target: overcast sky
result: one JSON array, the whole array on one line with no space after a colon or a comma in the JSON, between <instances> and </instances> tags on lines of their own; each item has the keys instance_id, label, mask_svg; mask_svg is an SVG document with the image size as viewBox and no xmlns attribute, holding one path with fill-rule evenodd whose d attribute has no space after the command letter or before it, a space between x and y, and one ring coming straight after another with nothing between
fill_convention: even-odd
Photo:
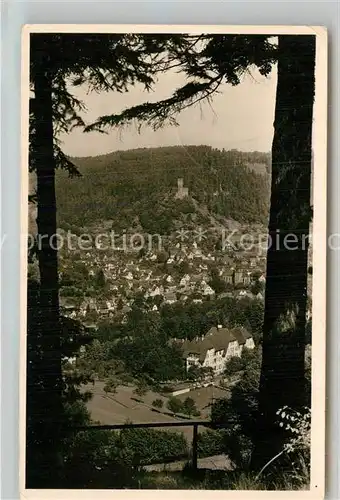
<instances>
[{"instance_id":1,"label":"overcast sky","mask_svg":"<svg viewBox=\"0 0 340 500\"><path fill-rule=\"evenodd\" d=\"M107 135L96 133L85 134L78 130L62 136L64 152L72 156L90 156L108 153L112 151L136 148L176 145L210 145L217 148L234 149L245 151L270 151L272 141L277 74L275 68L267 79L254 70L251 75L244 76L241 84L236 87L224 84L220 90L220 94L214 96L211 107L208 103L197 105L182 112L178 117L179 127L169 126L155 132L149 127L143 127L139 134L135 126L131 126L121 131L113 130ZM183 75L172 71L160 78L153 92L145 92L141 86L135 86L126 94L113 93L88 94L85 87L77 89L77 95L87 107L87 112L82 115L89 124L99 116L118 112L125 108L147 101L155 101L170 96L173 90L184 84Z\"/></svg>"}]
</instances>

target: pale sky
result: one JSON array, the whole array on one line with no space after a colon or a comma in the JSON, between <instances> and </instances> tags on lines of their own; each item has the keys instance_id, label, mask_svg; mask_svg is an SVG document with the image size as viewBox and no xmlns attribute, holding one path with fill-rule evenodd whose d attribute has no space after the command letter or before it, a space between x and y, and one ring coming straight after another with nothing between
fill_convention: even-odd
<instances>
[{"instance_id":1,"label":"pale sky","mask_svg":"<svg viewBox=\"0 0 340 500\"><path fill-rule=\"evenodd\" d=\"M154 132L150 127L143 126L139 134L134 124L122 130L110 130L108 135L96 133L84 133L79 130L61 136L64 152L71 156L93 156L120 150L148 147L179 145L209 145L216 148L237 149L244 151L270 151L272 142L277 75L276 67L268 77L262 76L254 69L251 76L245 74L240 85L235 87L225 84L220 88L220 94L214 96L211 107L208 103L198 104L182 112L178 117L179 127L168 126ZM87 123L91 123L99 116L118 112L125 108L147 101L156 101L170 96L173 90L181 86L184 82L183 74L178 74L173 71L161 76L153 92L145 92L141 86L136 86L124 94L114 93L88 93L85 87L77 89L77 96L86 104L87 112L82 115Z\"/></svg>"}]
</instances>

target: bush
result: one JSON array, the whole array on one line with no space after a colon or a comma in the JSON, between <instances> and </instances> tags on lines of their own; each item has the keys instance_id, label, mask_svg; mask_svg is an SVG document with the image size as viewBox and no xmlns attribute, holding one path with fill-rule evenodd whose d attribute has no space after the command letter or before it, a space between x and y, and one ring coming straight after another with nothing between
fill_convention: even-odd
<instances>
[{"instance_id":1,"label":"bush","mask_svg":"<svg viewBox=\"0 0 340 500\"><path fill-rule=\"evenodd\" d=\"M186 440L182 434L166 431L159 431L152 429L132 429L117 431L98 431L94 432L84 431L80 432L70 441L65 458L66 481L67 487L78 488L93 488L95 483L98 489L107 481L108 485L103 487L117 488L132 487L138 488L138 484L133 484L133 479L138 468L151 463L162 463L170 460L174 460L188 456L188 448Z\"/></svg>"},{"instance_id":2,"label":"bush","mask_svg":"<svg viewBox=\"0 0 340 500\"><path fill-rule=\"evenodd\" d=\"M226 362L225 367L224 374L227 375L232 375L238 372L243 370L244 366L244 364L240 357L236 356L235 356L233 357L232 357Z\"/></svg>"},{"instance_id":3,"label":"bush","mask_svg":"<svg viewBox=\"0 0 340 500\"><path fill-rule=\"evenodd\" d=\"M143 396L147 393L148 389L148 388L147 384L143 381L139 381L136 388L134 389L134 393L139 396Z\"/></svg>"},{"instance_id":4,"label":"bush","mask_svg":"<svg viewBox=\"0 0 340 500\"><path fill-rule=\"evenodd\" d=\"M225 375L232 375L243 370L246 370L248 366L251 366L254 361L256 364L259 359L259 351L257 348L253 349L249 349L244 347L242 351L241 357L235 356L230 358L227 362L225 366L225 372L224 370Z\"/></svg>"},{"instance_id":5,"label":"bush","mask_svg":"<svg viewBox=\"0 0 340 500\"><path fill-rule=\"evenodd\" d=\"M251 349L244 347L242 351L241 359L245 369L247 366L247 364L252 364L254 360L255 364L257 359L258 361L259 359L260 352L258 348Z\"/></svg>"},{"instance_id":6,"label":"bush","mask_svg":"<svg viewBox=\"0 0 340 500\"><path fill-rule=\"evenodd\" d=\"M213 404L211 412L211 419L214 423L226 425L223 434L223 445L224 451L235 465L240 468L247 467L253 448L252 442L257 431L258 401L259 382L261 365L261 360L260 351L257 350L252 359L248 364L238 383L231 390L231 395L229 399L223 398L219 399Z\"/></svg>"},{"instance_id":7,"label":"bush","mask_svg":"<svg viewBox=\"0 0 340 500\"><path fill-rule=\"evenodd\" d=\"M152 406L156 408L162 408L163 406L163 401L160 399L156 399L152 402Z\"/></svg>"},{"instance_id":8,"label":"bush","mask_svg":"<svg viewBox=\"0 0 340 500\"><path fill-rule=\"evenodd\" d=\"M291 458L295 457L295 473L306 478L305 469L309 470L310 457L311 435L311 409L307 407L302 408L301 411L293 410L285 406L277 412L280 427L286 431L288 438L284 446L283 452L290 455Z\"/></svg>"},{"instance_id":9,"label":"bush","mask_svg":"<svg viewBox=\"0 0 340 500\"><path fill-rule=\"evenodd\" d=\"M118 387L117 381L113 379L109 379L105 385L104 385L103 389L105 393L111 392L109 393L115 394L117 391L117 385Z\"/></svg>"},{"instance_id":10,"label":"bush","mask_svg":"<svg viewBox=\"0 0 340 500\"><path fill-rule=\"evenodd\" d=\"M176 211L185 214L190 214L195 213L195 207L192 201L188 199L183 199L185 200L178 200L176 201L176 205L175 216L176 214L177 216Z\"/></svg>"},{"instance_id":11,"label":"bush","mask_svg":"<svg viewBox=\"0 0 340 500\"><path fill-rule=\"evenodd\" d=\"M202 381L213 377L213 369L210 367L203 367L195 365L193 365L188 369L187 376L188 380L197 381Z\"/></svg>"},{"instance_id":12,"label":"bush","mask_svg":"<svg viewBox=\"0 0 340 500\"><path fill-rule=\"evenodd\" d=\"M186 414L190 416L198 416L201 414L200 413L197 408L195 402L191 397L187 397L184 401L182 405L181 411Z\"/></svg>"},{"instance_id":13,"label":"bush","mask_svg":"<svg viewBox=\"0 0 340 500\"><path fill-rule=\"evenodd\" d=\"M223 431L217 430L207 430L198 434L198 456L205 457L219 454L224 452L224 436Z\"/></svg>"},{"instance_id":14,"label":"bush","mask_svg":"<svg viewBox=\"0 0 340 500\"><path fill-rule=\"evenodd\" d=\"M175 397L170 397L167 403L167 407L170 411L174 413L178 413L182 411L183 407L183 404L181 400Z\"/></svg>"},{"instance_id":15,"label":"bush","mask_svg":"<svg viewBox=\"0 0 340 500\"><path fill-rule=\"evenodd\" d=\"M251 293L252 291L253 295L257 295L259 293L263 293L265 290L265 284L261 282L258 280L256 280L251 286Z\"/></svg>"},{"instance_id":16,"label":"bush","mask_svg":"<svg viewBox=\"0 0 340 500\"><path fill-rule=\"evenodd\" d=\"M149 463L161 463L171 458L175 459L188 454L186 438L182 434L166 431L160 431L152 429L125 429L120 432L119 438L121 447L129 451L131 463L141 465L145 465Z\"/></svg>"}]
</instances>

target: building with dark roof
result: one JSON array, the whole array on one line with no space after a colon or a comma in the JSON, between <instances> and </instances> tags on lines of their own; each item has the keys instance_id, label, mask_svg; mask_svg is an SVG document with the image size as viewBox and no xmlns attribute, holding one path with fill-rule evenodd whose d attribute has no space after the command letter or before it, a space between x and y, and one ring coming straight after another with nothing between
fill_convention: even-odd
<instances>
[{"instance_id":1,"label":"building with dark roof","mask_svg":"<svg viewBox=\"0 0 340 500\"><path fill-rule=\"evenodd\" d=\"M224 370L226 362L232 357L236 356L240 357L244 346L252 350L255 346L252 336L245 328L239 327L229 329L219 325L216 327L211 327L205 336L197 337L191 341L187 340L181 342L181 346L183 353L183 357L186 362L186 369L195 366L211 368L216 375L221 374Z\"/></svg>"}]
</instances>

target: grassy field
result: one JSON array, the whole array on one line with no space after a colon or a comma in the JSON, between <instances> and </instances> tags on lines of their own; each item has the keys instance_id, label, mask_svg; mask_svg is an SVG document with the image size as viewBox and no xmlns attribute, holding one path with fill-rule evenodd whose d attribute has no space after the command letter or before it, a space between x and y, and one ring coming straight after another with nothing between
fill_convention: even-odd
<instances>
[{"instance_id":1,"label":"grassy field","mask_svg":"<svg viewBox=\"0 0 340 500\"><path fill-rule=\"evenodd\" d=\"M139 396L134 393L135 386L118 386L117 390L115 394L110 393L106 394L103 389L105 383L97 381L94 386L90 385L85 388L89 390L93 393L92 399L88 402L87 406L93 420L108 425L123 424L129 421L133 423L160 422L172 422L185 421L185 418L172 416L165 406L168 398L149 390L145 395ZM182 395L177 398L183 400L188 396L195 400L197 408L201 411L201 416L191 418L194 420L208 420L210 416L210 403L215 399L227 396L226 391L213 387L207 387L194 390ZM186 436L188 440L192 440L192 427L173 428L164 428L177 432L181 432ZM155 410L152 406L152 402L156 399L161 399L164 403L163 409Z\"/></svg>"}]
</instances>

